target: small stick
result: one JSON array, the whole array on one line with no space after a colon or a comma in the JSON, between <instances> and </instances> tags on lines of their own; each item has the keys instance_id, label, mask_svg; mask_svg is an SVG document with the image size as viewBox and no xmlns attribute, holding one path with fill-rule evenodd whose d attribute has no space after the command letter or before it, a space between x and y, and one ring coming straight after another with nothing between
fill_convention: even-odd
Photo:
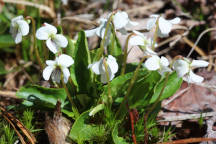
<instances>
[{"instance_id":1,"label":"small stick","mask_svg":"<svg viewBox=\"0 0 216 144\"><path fill-rule=\"evenodd\" d=\"M208 117L215 116L216 114L216 112L205 112L207 113L195 114L186 114L178 116L167 116L163 118L165 119L159 120L157 121L159 122L164 122L175 121L179 121L191 119L197 119L201 117Z\"/></svg>"},{"instance_id":2,"label":"small stick","mask_svg":"<svg viewBox=\"0 0 216 144\"><path fill-rule=\"evenodd\" d=\"M205 141L216 141L216 138L187 138L189 139L185 139L177 140L169 142L157 143L158 144L180 144L195 143Z\"/></svg>"}]
</instances>

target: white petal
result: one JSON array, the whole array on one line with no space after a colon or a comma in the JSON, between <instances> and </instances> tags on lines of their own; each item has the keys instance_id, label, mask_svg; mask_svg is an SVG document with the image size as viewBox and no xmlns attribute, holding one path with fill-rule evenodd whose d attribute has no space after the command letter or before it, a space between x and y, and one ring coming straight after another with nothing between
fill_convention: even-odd
<instances>
[{"instance_id":1,"label":"white petal","mask_svg":"<svg viewBox=\"0 0 216 144\"><path fill-rule=\"evenodd\" d=\"M29 32L29 24L24 20L18 20L17 23L19 27L19 31L21 32L23 36L26 36Z\"/></svg>"},{"instance_id":2,"label":"white petal","mask_svg":"<svg viewBox=\"0 0 216 144\"><path fill-rule=\"evenodd\" d=\"M132 46L141 45L139 46L144 46L144 41L143 37L136 35L137 36L132 36L129 41L129 44Z\"/></svg>"},{"instance_id":3,"label":"white petal","mask_svg":"<svg viewBox=\"0 0 216 144\"><path fill-rule=\"evenodd\" d=\"M22 40L22 33L20 32L18 32L15 37L15 43L17 44L21 42Z\"/></svg>"},{"instance_id":4,"label":"white petal","mask_svg":"<svg viewBox=\"0 0 216 144\"><path fill-rule=\"evenodd\" d=\"M45 80L49 80L51 74L55 67L51 66L47 66L43 71L43 77Z\"/></svg>"},{"instance_id":5,"label":"white petal","mask_svg":"<svg viewBox=\"0 0 216 144\"><path fill-rule=\"evenodd\" d=\"M71 66L74 62L74 60L72 59L73 58L65 54L61 54L58 58L57 62L58 64L58 65L62 66L67 67Z\"/></svg>"},{"instance_id":6,"label":"white petal","mask_svg":"<svg viewBox=\"0 0 216 144\"><path fill-rule=\"evenodd\" d=\"M50 60L46 60L46 64L49 66L54 66L56 63L56 61Z\"/></svg>"},{"instance_id":7,"label":"white petal","mask_svg":"<svg viewBox=\"0 0 216 144\"><path fill-rule=\"evenodd\" d=\"M46 44L50 51L54 53L55 54L58 52L58 48L56 44L54 44L56 43L52 41L50 37L47 41L46 39Z\"/></svg>"},{"instance_id":8,"label":"white petal","mask_svg":"<svg viewBox=\"0 0 216 144\"><path fill-rule=\"evenodd\" d=\"M45 27L46 27L46 31L50 34L56 34L57 32L57 31L56 27L50 24L46 23L44 23Z\"/></svg>"},{"instance_id":9,"label":"white petal","mask_svg":"<svg viewBox=\"0 0 216 144\"><path fill-rule=\"evenodd\" d=\"M100 25L96 30L96 35L100 37L101 38L103 38L105 33L106 28L106 24L102 24L104 25ZM111 31L111 29L108 30Z\"/></svg>"},{"instance_id":10,"label":"white petal","mask_svg":"<svg viewBox=\"0 0 216 144\"><path fill-rule=\"evenodd\" d=\"M127 27L131 27L136 26L140 23L132 21L129 20L126 26Z\"/></svg>"},{"instance_id":11,"label":"white petal","mask_svg":"<svg viewBox=\"0 0 216 144\"><path fill-rule=\"evenodd\" d=\"M151 48L146 48L144 52L145 53L148 55L157 55L156 51L155 53Z\"/></svg>"},{"instance_id":12,"label":"white petal","mask_svg":"<svg viewBox=\"0 0 216 144\"><path fill-rule=\"evenodd\" d=\"M166 35L167 33L167 36L170 32L172 27L172 24L168 21L161 17L159 19L159 28L161 32L161 33Z\"/></svg>"},{"instance_id":13,"label":"white petal","mask_svg":"<svg viewBox=\"0 0 216 144\"><path fill-rule=\"evenodd\" d=\"M159 73L163 76L164 76L166 72L172 72L172 70L168 67L164 66L163 65L159 71Z\"/></svg>"},{"instance_id":14,"label":"white petal","mask_svg":"<svg viewBox=\"0 0 216 144\"><path fill-rule=\"evenodd\" d=\"M201 60L193 60L191 64L191 66L195 68L202 67L207 67L209 63L210 62L208 62Z\"/></svg>"},{"instance_id":15,"label":"white petal","mask_svg":"<svg viewBox=\"0 0 216 144\"><path fill-rule=\"evenodd\" d=\"M204 79L204 78L200 76L195 74L196 73L191 72L193 71L191 70L188 75L184 76L183 79L188 82L191 83L201 83Z\"/></svg>"},{"instance_id":16,"label":"white petal","mask_svg":"<svg viewBox=\"0 0 216 144\"><path fill-rule=\"evenodd\" d=\"M145 65L145 67L149 70L156 70L160 68L160 64L159 61L160 63L160 58L157 56L154 55L152 56L146 60Z\"/></svg>"},{"instance_id":17,"label":"white petal","mask_svg":"<svg viewBox=\"0 0 216 144\"><path fill-rule=\"evenodd\" d=\"M36 38L40 40L47 40L49 37L49 33L47 33L46 29L48 29L44 26L40 28L36 31Z\"/></svg>"},{"instance_id":18,"label":"white petal","mask_svg":"<svg viewBox=\"0 0 216 144\"><path fill-rule=\"evenodd\" d=\"M126 26L128 23L129 19L128 18L128 14L125 12L117 12L114 16L113 21L115 28L116 30L117 28L117 30L122 28Z\"/></svg>"},{"instance_id":19,"label":"white petal","mask_svg":"<svg viewBox=\"0 0 216 144\"><path fill-rule=\"evenodd\" d=\"M150 15L151 18L157 18L161 15L155 14Z\"/></svg>"},{"instance_id":20,"label":"white petal","mask_svg":"<svg viewBox=\"0 0 216 144\"><path fill-rule=\"evenodd\" d=\"M62 70L64 77L64 83L67 83L68 81L69 75L70 77L70 72L68 68L63 68Z\"/></svg>"},{"instance_id":21,"label":"white petal","mask_svg":"<svg viewBox=\"0 0 216 144\"><path fill-rule=\"evenodd\" d=\"M166 67L169 66L169 62L167 58L163 56L162 56L160 61L162 65Z\"/></svg>"},{"instance_id":22,"label":"white petal","mask_svg":"<svg viewBox=\"0 0 216 144\"><path fill-rule=\"evenodd\" d=\"M87 30L85 32L86 37L90 37L95 35L97 30L97 28L89 30Z\"/></svg>"},{"instance_id":23,"label":"white petal","mask_svg":"<svg viewBox=\"0 0 216 144\"><path fill-rule=\"evenodd\" d=\"M178 17L176 18L175 18L171 20L168 21L173 24L177 24L180 23L181 19Z\"/></svg>"},{"instance_id":24,"label":"white petal","mask_svg":"<svg viewBox=\"0 0 216 144\"><path fill-rule=\"evenodd\" d=\"M177 73L178 77L182 77L187 73L189 72L189 66L188 62L187 62L184 60L176 60L173 64L173 68Z\"/></svg>"},{"instance_id":25,"label":"white petal","mask_svg":"<svg viewBox=\"0 0 216 144\"><path fill-rule=\"evenodd\" d=\"M146 26L147 30L150 30L155 26L156 22L157 19L155 18L150 18L147 22L147 28Z\"/></svg>"},{"instance_id":26,"label":"white petal","mask_svg":"<svg viewBox=\"0 0 216 144\"><path fill-rule=\"evenodd\" d=\"M65 48L63 47L66 47L68 45L68 41L66 37L61 34L56 34L54 38L54 40L57 45L57 46Z\"/></svg>"},{"instance_id":27,"label":"white petal","mask_svg":"<svg viewBox=\"0 0 216 144\"><path fill-rule=\"evenodd\" d=\"M21 15L22 16L18 16L12 19L11 21L11 25L14 26L15 26L17 21L20 20L24 20L23 16Z\"/></svg>"},{"instance_id":28,"label":"white petal","mask_svg":"<svg viewBox=\"0 0 216 144\"><path fill-rule=\"evenodd\" d=\"M102 59L94 63L89 65L88 67L91 68L94 73L98 75L100 74L100 69L99 68L101 64L102 66L102 62L103 60Z\"/></svg>"},{"instance_id":29,"label":"white petal","mask_svg":"<svg viewBox=\"0 0 216 144\"><path fill-rule=\"evenodd\" d=\"M101 82L103 83L107 83L108 81L106 75L106 73L102 74L101 75Z\"/></svg>"},{"instance_id":30,"label":"white petal","mask_svg":"<svg viewBox=\"0 0 216 144\"><path fill-rule=\"evenodd\" d=\"M118 63L117 63L115 58L111 55L109 55L107 59L107 63L109 68L110 68L112 74L115 74L118 70Z\"/></svg>"}]
</instances>

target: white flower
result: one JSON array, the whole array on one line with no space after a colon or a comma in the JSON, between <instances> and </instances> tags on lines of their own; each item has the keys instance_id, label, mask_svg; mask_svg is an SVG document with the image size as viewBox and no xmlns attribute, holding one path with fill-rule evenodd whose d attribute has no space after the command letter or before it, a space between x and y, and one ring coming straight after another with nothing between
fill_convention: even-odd
<instances>
[{"instance_id":1,"label":"white flower","mask_svg":"<svg viewBox=\"0 0 216 144\"><path fill-rule=\"evenodd\" d=\"M135 35L131 37L129 41L130 45L135 46L142 46L143 50L144 48L144 53L147 55L156 55L158 54L154 52L151 48L153 41L150 39L149 39L141 33L137 31L133 31L133 32Z\"/></svg>"},{"instance_id":2,"label":"white flower","mask_svg":"<svg viewBox=\"0 0 216 144\"><path fill-rule=\"evenodd\" d=\"M160 16L160 18L159 15L152 15L149 17L152 17L148 20L147 25L147 30L151 30L152 28L156 27L156 22L158 18L159 17L159 22L158 20L159 27L158 32L158 36L162 38L165 37L167 37L171 31L173 23L174 24L178 24L180 22L180 18L178 17L171 20L167 20Z\"/></svg>"},{"instance_id":3,"label":"white flower","mask_svg":"<svg viewBox=\"0 0 216 144\"><path fill-rule=\"evenodd\" d=\"M107 77L105 68L104 64L104 60L105 60L107 64L107 68L109 76L109 81L110 81L114 78L115 74L118 70L118 65L115 58L113 56L109 55L108 58L102 58L98 61L94 63L89 65L88 68L91 68L94 73L98 75L101 75L101 81L102 83L106 83L108 82L108 78Z\"/></svg>"},{"instance_id":4,"label":"white flower","mask_svg":"<svg viewBox=\"0 0 216 144\"><path fill-rule=\"evenodd\" d=\"M169 62L168 59L162 56L160 59L160 57L156 55L152 55L151 57L146 60L145 64L144 64L147 69L151 71L158 70L158 71L162 76L167 72L171 72L171 69L167 66L169 66Z\"/></svg>"},{"instance_id":5,"label":"white flower","mask_svg":"<svg viewBox=\"0 0 216 144\"><path fill-rule=\"evenodd\" d=\"M173 64L173 69L178 73L176 74L180 77L183 77L184 80L190 83L201 83L204 79L204 78L200 76L195 74L192 70L195 68L203 67L207 67L209 63L205 61L201 60L192 60L192 62L189 60L185 58L182 60L180 59L175 61Z\"/></svg>"},{"instance_id":6,"label":"white flower","mask_svg":"<svg viewBox=\"0 0 216 144\"><path fill-rule=\"evenodd\" d=\"M56 27L53 26L47 23L44 23L44 26L43 26L37 30L36 35L37 39L42 40L46 40L46 44L50 51L52 51L55 55L58 52L61 47L64 48L68 45L68 42L66 37L65 37L61 34L57 34L57 30Z\"/></svg>"},{"instance_id":7,"label":"white flower","mask_svg":"<svg viewBox=\"0 0 216 144\"><path fill-rule=\"evenodd\" d=\"M116 30L118 30L123 34L127 34L126 28L132 27L138 25L138 23L136 22L131 21L129 18L127 13L125 12L119 11L114 15L113 19L113 23L115 27Z\"/></svg>"},{"instance_id":8,"label":"white flower","mask_svg":"<svg viewBox=\"0 0 216 144\"><path fill-rule=\"evenodd\" d=\"M24 20L23 16L18 16L16 17L11 20L10 33L11 33L13 38L14 38L16 44L20 43L22 40L22 36L26 36L29 32L29 26L28 22Z\"/></svg>"},{"instance_id":9,"label":"white flower","mask_svg":"<svg viewBox=\"0 0 216 144\"><path fill-rule=\"evenodd\" d=\"M96 29L87 30L85 31L86 37L90 37L96 35L101 38L103 39L105 32L107 23L107 19L102 18L98 21L100 21L100 23L99 27L95 28ZM111 29L109 28L107 36L109 36L111 33Z\"/></svg>"},{"instance_id":10,"label":"white flower","mask_svg":"<svg viewBox=\"0 0 216 144\"><path fill-rule=\"evenodd\" d=\"M63 5L67 5L68 4L68 0L61 0Z\"/></svg>"},{"instance_id":11,"label":"white flower","mask_svg":"<svg viewBox=\"0 0 216 144\"><path fill-rule=\"evenodd\" d=\"M47 60L46 63L48 65L43 71L43 77L45 80L49 80L52 73L52 77L53 81L57 82L59 83L61 79L61 73L63 72L64 79L64 83L68 83L67 82L70 75L70 72L68 68L69 67L74 63L74 61L70 56L63 54L62 53L59 57L55 57L57 58L53 61L54 60Z\"/></svg>"}]
</instances>

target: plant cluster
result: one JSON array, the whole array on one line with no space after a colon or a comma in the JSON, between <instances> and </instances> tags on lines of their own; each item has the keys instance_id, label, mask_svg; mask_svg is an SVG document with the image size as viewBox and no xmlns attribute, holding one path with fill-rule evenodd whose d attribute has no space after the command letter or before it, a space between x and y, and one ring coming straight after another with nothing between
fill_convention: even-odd
<instances>
[{"instance_id":1,"label":"plant cluster","mask_svg":"<svg viewBox=\"0 0 216 144\"><path fill-rule=\"evenodd\" d=\"M61 30L45 22L36 32L35 27L35 23L33 19L28 16L25 20L22 15L12 19L10 31L16 44L22 42L22 36L26 36L29 32L29 25L31 20L33 32L35 55L40 66L43 70L42 77L47 81L51 79L55 88L47 88L37 85L29 85L22 88L17 92L17 96L24 99L23 105L34 106L39 105L40 107L53 108L59 99L62 104L62 112L74 120L72 127L68 135L69 139L80 144L86 142L108 143L123 144L134 142L142 143L143 141L151 143L160 141L161 139L168 140L169 134L159 134L156 124L156 118L157 114L160 109L160 104L162 100L171 96L179 89L183 79L189 83L201 83L204 78L192 72L194 68L204 67L208 66L208 62L201 60L191 60L187 57L177 56L171 62L164 56L159 57L155 51L157 37L168 37L172 29L172 25L180 23L180 18L175 18L171 20L167 20L160 15L151 15L146 27L149 32L154 34L153 39L138 31L133 30L131 34L126 30L139 24L130 20L127 13L122 11L116 11L109 14L107 18L101 18L99 27L93 29L79 32L77 41L75 41L60 34ZM138 64L127 64L128 50L128 45L139 46L143 53L143 57ZM55 60L46 60L46 68L37 48L37 39L46 41L46 47L50 50L52 54L47 56ZM96 35L101 38L100 48L91 50L88 49L87 38ZM116 35L117 31L124 35L128 35L125 46L123 51ZM126 125L130 126L129 131Z\"/></svg>"}]
</instances>

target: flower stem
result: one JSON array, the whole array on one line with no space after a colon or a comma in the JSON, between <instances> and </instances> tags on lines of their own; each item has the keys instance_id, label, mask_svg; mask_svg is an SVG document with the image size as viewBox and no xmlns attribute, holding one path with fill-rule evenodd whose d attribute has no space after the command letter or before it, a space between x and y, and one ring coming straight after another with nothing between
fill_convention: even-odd
<instances>
[{"instance_id":1,"label":"flower stem","mask_svg":"<svg viewBox=\"0 0 216 144\"><path fill-rule=\"evenodd\" d=\"M110 16L107 22L105 32L102 40L100 44L100 52L97 58L97 60L100 59L103 54L104 50L104 46L106 41L106 37L111 23L112 19L112 17L115 13L114 11Z\"/></svg>"},{"instance_id":2,"label":"flower stem","mask_svg":"<svg viewBox=\"0 0 216 144\"><path fill-rule=\"evenodd\" d=\"M44 66L39 54L39 52L37 48L36 41L36 27L35 20L30 16L28 16L25 18L31 20L33 29L33 45L35 52L37 60L41 70L45 69L44 68Z\"/></svg>"},{"instance_id":3,"label":"flower stem","mask_svg":"<svg viewBox=\"0 0 216 144\"><path fill-rule=\"evenodd\" d=\"M128 53L128 49L129 41L132 35L133 37L134 33L130 33L132 34L128 35L128 37L127 37L125 46L124 51L123 63L121 71L121 75L124 75L126 69L126 65Z\"/></svg>"},{"instance_id":4,"label":"flower stem","mask_svg":"<svg viewBox=\"0 0 216 144\"><path fill-rule=\"evenodd\" d=\"M168 72L166 75L164 84L157 99L156 98L156 102L152 105L154 106L151 106L147 113L144 117L144 123L145 129L144 127L145 139L145 143L147 144L148 142L148 136L147 123L147 119L149 115L155 108L160 101L160 99L162 95L167 84L170 73Z\"/></svg>"},{"instance_id":5,"label":"flower stem","mask_svg":"<svg viewBox=\"0 0 216 144\"><path fill-rule=\"evenodd\" d=\"M115 118L118 118L119 115L121 110L125 105L127 100L128 100L128 97L132 89L137 77L137 75L139 71L144 60L150 56L144 56L139 63L135 71L128 87L126 95L125 95L123 100L117 112L116 113Z\"/></svg>"},{"instance_id":6,"label":"flower stem","mask_svg":"<svg viewBox=\"0 0 216 144\"><path fill-rule=\"evenodd\" d=\"M80 115L78 110L74 102L73 101L68 89L66 85L62 79L62 84L67 94L69 100L72 106L72 110L75 116L75 118L76 120L79 116Z\"/></svg>"},{"instance_id":7,"label":"flower stem","mask_svg":"<svg viewBox=\"0 0 216 144\"><path fill-rule=\"evenodd\" d=\"M103 62L104 64L105 70L108 84L108 103L110 107L112 102L111 90L110 83L110 79L108 70L108 66L106 61L105 58Z\"/></svg>"},{"instance_id":8,"label":"flower stem","mask_svg":"<svg viewBox=\"0 0 216 144\"><path fill-rule=\"evenodd\" d=\"M159 16L156 21L156 28L154 33L154 37L152 45L152 50L154 51L155 50L155 46L158 35L157 35L159 27L159 20L160 16Z\"/></svg>"}]
</instances>

